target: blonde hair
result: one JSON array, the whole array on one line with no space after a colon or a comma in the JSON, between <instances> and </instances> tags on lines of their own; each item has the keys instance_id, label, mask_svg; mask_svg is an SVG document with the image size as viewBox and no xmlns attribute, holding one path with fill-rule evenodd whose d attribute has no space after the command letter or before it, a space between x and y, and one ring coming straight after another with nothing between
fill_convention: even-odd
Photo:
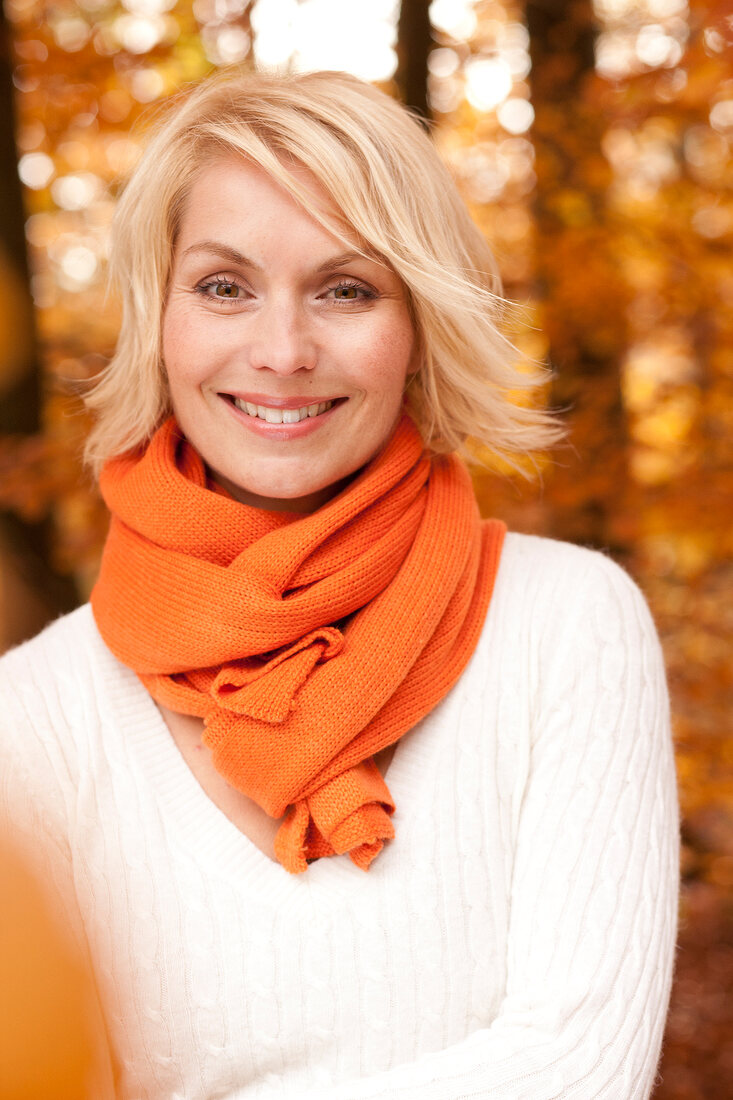
<instances>
[{"instance_id":1,"label":"blonde hair","mask_svg":"<svg viewBox=\"0 0 733 1100\"><path fill-rule=\"evenodd\" d=\"M296 162L308 169L328 194L342 218L326 228L379 256L398 274L406 288L420 349L420 366L407 386L406 401L427 445L435 451L468 451L467 442L473 438L504 458L546 448L564 433L547 411L516 403L515 393L545 380L517 369L518 354L500 328L506 306L492 255L420 122L387 95L348 74L333 72L282 75L223 72L173 101L127 184L114 217L110 275L122 293L123 317L116 353L85 399L98 418L86 446L86 458L96 471L105 459L144 444L171 410L161 354L161 320L177 233L189 190L198 172L219 157L244 156L271 174L322 224L327 224L286 164Z\"/></svg>"}]
</instances>

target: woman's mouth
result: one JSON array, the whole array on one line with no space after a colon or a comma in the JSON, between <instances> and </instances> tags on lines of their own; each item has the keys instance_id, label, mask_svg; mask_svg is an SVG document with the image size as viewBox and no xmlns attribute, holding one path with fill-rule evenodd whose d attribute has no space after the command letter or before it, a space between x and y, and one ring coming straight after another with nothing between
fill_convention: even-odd
<instances>
[{"instance_id":1,"label":"woman's mouth","mask_svg":"<svg viewBox=\"0 0 733 1100\"><path fill-rule=\"evenodd\" d=\"M219 393L220 397L226 401L232 413L245 428L264 439L283 442L299 439L312 433L328 423L338 408L350 399L344 396L328 397L324 394L313 395L317 400L308 400L304 394L286 398L251 392L238 394L230 393Z\"/></svg>"},{"instance_id":2,"label":"woman's mouth","mask_svg":"<svg viewBox=\"0 0 733 1100\"><path fill-rule=\"evenodd\" d=\"M296 408L277 408L266 405L255 404L235 396L232 400L235 406L250 417L259 419L271 424L296 424L309 418L315 418L333 407L334 401L330 400L301 406Z\"/></svg>"}]
</instances>

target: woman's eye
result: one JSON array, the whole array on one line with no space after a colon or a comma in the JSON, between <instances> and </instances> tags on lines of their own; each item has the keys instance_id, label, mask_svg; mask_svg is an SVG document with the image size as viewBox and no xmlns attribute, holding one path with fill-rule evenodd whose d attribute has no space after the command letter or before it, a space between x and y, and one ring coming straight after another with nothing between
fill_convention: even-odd
<instances>
[{"instance_id":1,"label":"woman's eye","mask_svg":"<svg viewBox=\"0 0 733 1100\"><path fill-rule=\"evenodd\" d=\"M218 301L241 301L245 296L244 288L229 278L216 277L203 282L195 288L196 292L205 298L214 299Z\"/></svg>"},{"instance_id":2,"label":"woman's eye","mask_svg":"<svg viewBox=\"0 0 733 1100\"><path fill-rule=\"evenodd\" d=\"M228 283L217 283L215 286L215 293L217 297L225 298L229 299L238 297L240 288L234 284Z\"/></svg>"},{"instance_id":3,"label":"woman's eye","mask_svg":"<svg viewBox=\"0 0 733 1100\"><path fill-rule=\"evenodd\" d=\"M356 283L341 283L328 289L328 294L333 295L333 299L340 302L363 301L375 298L376 294L369 288L363 285Z\"/></svg>"}]
</instances>

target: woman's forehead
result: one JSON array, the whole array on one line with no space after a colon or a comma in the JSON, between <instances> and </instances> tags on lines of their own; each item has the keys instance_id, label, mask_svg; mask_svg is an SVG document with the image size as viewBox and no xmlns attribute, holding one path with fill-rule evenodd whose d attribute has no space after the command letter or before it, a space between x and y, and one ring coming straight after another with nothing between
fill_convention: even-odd
<instances>
[{"instance_id":1,"label":"woman's forehead","mask_svg":"<svg viewBox=\"0 0 733 1100\"><path fill-rule=\"evenodd\" d=\"M283 176L276 175L251 158L233 152L209 156L199 167L190 181L180 208L174 243L176 249L189 247L191 233L200 235L201 226L218 220L222 225L228 222L235 228L237 211L247 210L252 224L257 224L259 214L263 220L275 210L280 218L292 215L295 220L308 219L332 237L339 251L353 253L392 270L392 266L378 248L374 247L354 225L344 208L308 167L292 158L282 164ZM242 206L242 195L251 197L254 207Z\"/></svg>"}]
</instances>

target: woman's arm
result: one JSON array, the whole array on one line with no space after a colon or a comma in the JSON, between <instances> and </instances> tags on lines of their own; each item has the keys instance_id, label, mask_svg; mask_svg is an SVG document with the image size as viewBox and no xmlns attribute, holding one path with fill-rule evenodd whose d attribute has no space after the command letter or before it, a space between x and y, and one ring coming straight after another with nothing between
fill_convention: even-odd
<instances>
[{"instance_id":1,"label":"woman's arm","mask_svg":"<svg viewBox=\"0 0 733 1100\"><path fill-rule=\"evenodd\" d=\"M319 1100L453 1100L470 1097L499 1097L505 1100L549 1100L556 1097L623 1099L648 1097L653 1087L670 992L676 930L678 881L678 807L666 685L659 642L644 599L628 576L607 558L585 554L572 607L546 647L529 776L522 805L513 875L507 989L500 1013L491 1025L452 1047L374 1076L316 1090Z\"/></svg>"}]
</instances>

